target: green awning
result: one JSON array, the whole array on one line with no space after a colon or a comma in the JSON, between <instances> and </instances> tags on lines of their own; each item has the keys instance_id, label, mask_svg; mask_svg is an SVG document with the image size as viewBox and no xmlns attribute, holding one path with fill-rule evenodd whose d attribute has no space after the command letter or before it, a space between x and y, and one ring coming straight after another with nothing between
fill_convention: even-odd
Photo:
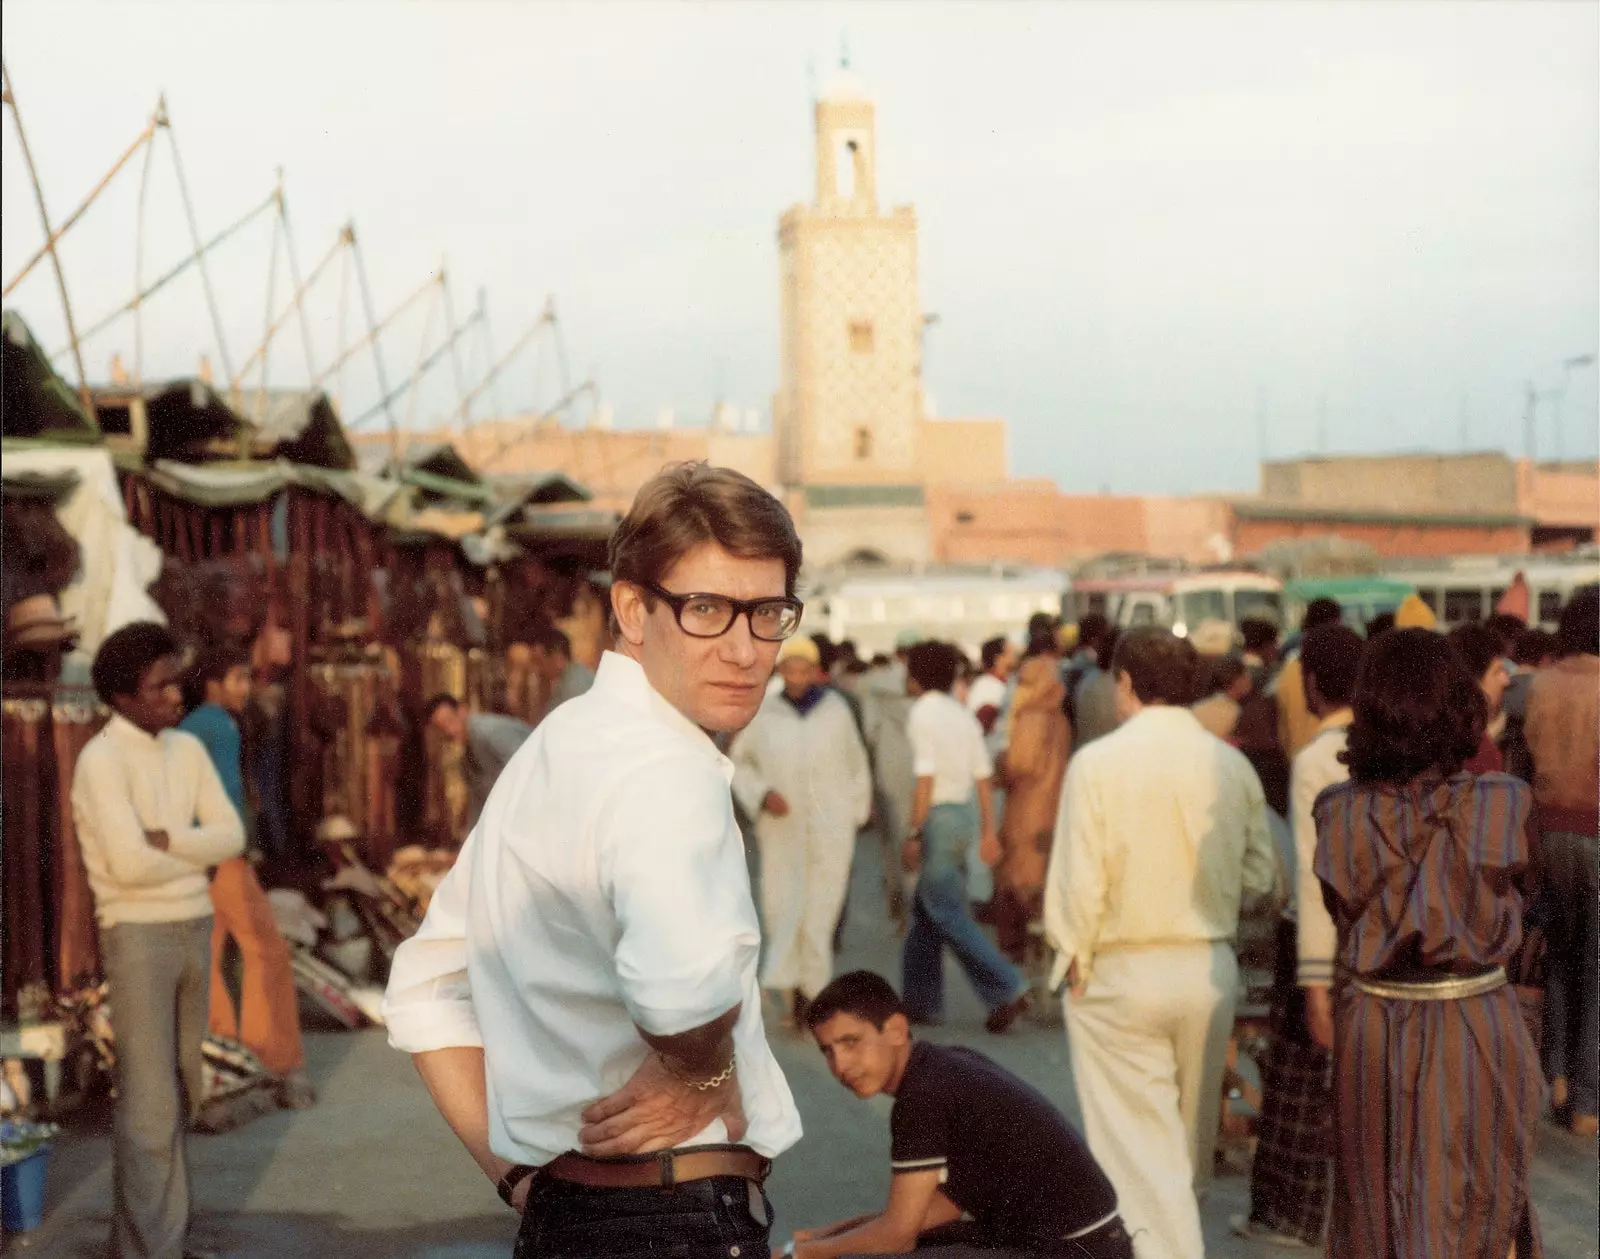
<instances>
[{"instance_id":1,"label":"green awning","mask_svg":"<svg viewBox=\"0 0 1600 1259\"><path fill-rule=\"evenodd\" d=\"M21 316L14 311L0 312L0 349L4 349L0 367L0 384L3 388L3 398L0 402L0 429L7 438L43 438L57 443L98 444L102 439L97 423L85 410L76 392L58 375Z\"/></svg>"}]
</instances>

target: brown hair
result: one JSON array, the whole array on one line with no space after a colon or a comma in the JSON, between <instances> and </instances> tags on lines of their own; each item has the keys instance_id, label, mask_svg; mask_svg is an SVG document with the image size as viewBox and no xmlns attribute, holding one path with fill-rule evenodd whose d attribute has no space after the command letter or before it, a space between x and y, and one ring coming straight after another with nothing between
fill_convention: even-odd
<instances>
[{"instance_id":1,"label":"brown hair","mask_svg":"<svg viewBox=\"0 0 1600 1259\"><path fill-rule=\"evenodd\" d=\"M1136 627L1118 637L1112 660L1113 673L1128 672L1136 696L1143 704L1160 703L1185 707L1195 701L1201 676L1200 657L1191 642L1159 627Z\"/></svg>"},{"instance_id":2,"label":"brown hair","mask_svg":"<svg viewBox=\"0 0 1600 1259\"><path fill-rule=\"evenodd\" d=\"M785 593L793 596L801 564L801 543L788 511L772 494L738 471L701 462L685 462L666 467L641 487L630 509L609 539L609 567L614 581L660 584L666 573L690 550L713 541L735 556L754 559L780 559L785 567ZM646 591L647 604L654 601Z\"/></svg>"}]
</instances>

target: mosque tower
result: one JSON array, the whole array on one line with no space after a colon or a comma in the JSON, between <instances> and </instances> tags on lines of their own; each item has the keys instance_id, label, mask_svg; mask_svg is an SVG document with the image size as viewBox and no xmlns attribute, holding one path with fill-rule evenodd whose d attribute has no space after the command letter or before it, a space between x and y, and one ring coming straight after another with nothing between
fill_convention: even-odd
<instances>
[{"instance_id":1,"label":"mosque tower","mask_svg":"<svg viewBox=\"0 0 1600 1259\"><path fill-rule=\"evenodd\" d=\"M866 555L897 560L926 560L930 543L918 448L925 414L920 368L922 317L917 288L917 227L911 206L880 213L877 196L874 106L854 73L841 68L815 103L815 198L811 205L795 205L780 218L780 383L773 404L778 479L788 492L806 544L808 567Z\"/></svg>"}]
</instances>

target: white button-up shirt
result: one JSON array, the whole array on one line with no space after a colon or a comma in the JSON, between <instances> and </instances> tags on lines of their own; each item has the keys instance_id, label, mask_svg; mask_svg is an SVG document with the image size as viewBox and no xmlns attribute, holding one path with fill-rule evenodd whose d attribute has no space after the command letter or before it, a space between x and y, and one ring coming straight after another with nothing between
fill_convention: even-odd
<instances>
[{"instance_id":1,"label":"white button-up shirt","mask_svg":"<svg viewBox=\"0 0 1600 1259\"><path fill-rule=\"evenodd\" d=\"M973 798L975 782L992 777L993 767L978 720L956 699L944 692L929 690L915 700L908 715L907 732L912 751L915 776L933 778L932 804L965 803Z\"/></svg>"},{"instance_id":2,"label":"white button-up shirt","mask_svg":"<svg viewBox=\"0 0 1600 1259\"><path fill-rule=\"evenodd\" d=\"M1317 733L1293 759L1290 784L1291 818L1296 856L1295 908L1297 916L1298 980L1301 985L1332 986L1337 942L1336 929L1326 907L1314 868L1317 834L1312 808L1318 794L1326 788L1349 780L1349 768L1338 759L1346 749L1353 712L1347 707L1324 718Z\"/></svg>"},{"instance_id":3,"label":"white button-up shirt","mask_svg":"<svg viewBox=\"0 0 1600 1259\"><path fill-rule=\"evenodd\" d=\"M245 831L204 745L193 735L173 728L153 736L116 714L78 756L71 792L74 820L99 924L175 922L205 917L213 913L207 870L244 851ZM165 830L170 845L165 852L149 845L145 831Z\"/></svg>"},{"instance_id":4,"label":"white button-up shirt","mask_svg":"<svg viewBox=\"0 0 1600 1259\"><path fill-rule=\"evenodd\" d=\"M1262 786L1246 757L1205 730L1187 707L1151 706L1079 752L1070 761L1059 811L1044 900L1046 935L1058 954L1056 984L1074 957L1079 961L1080 980L1087 981L1095 953L1117 947L1226 941L1236 936L1242 902L1280 889L1277 852L1269 830Z\"/></svg>"},{"instance_id":5,"label":"white button-up shirt","mask_svg":"<svg viewBox=\"0 0 1600 1259\"><path fill-rule=\"evenodd\" d=\"M626 1083L648 1053L639 1031L672 1036L703 1025L743 1002L733 1036L749 1147L773 1157L799 1140L802 1127L787 1084L765 1038L757 979L759 930L729 788L733 767L702 731L656 693L635 660L608 652L590 691L553 711L510 760L449 874L436 891L420 931L397 950L383 1007L392 1046L411 1053L458 1046L481 1046L485 1051L490 1143L495 1154L518 1163L543 1164L577 1146L583 1109ZM688 1144L727 1141L719 1119Z\"/></svg>"}]
</instances>

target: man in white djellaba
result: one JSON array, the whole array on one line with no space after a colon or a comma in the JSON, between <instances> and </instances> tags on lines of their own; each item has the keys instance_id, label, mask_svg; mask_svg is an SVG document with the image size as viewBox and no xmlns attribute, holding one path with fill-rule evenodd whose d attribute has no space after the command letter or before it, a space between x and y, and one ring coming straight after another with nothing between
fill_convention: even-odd
<instances>
[{"instance_id":1,"label":"man in white djellaba","mask_svg":"<svg viewBox=\"0 0 1600 1259\"><path fill-rule=\"evenodd\" d=\"M847 701L824 683L818 646L811 638L797 636L784 641L777 660L783 688L768 696L752 723L736 737L729 753L735 767L733 791L754 822L761 863L761 898L766 958L760 982L764 991L776 993L798 1025L806 1006L832 979L832 942L847 890L856 834L869 817L872 793L870 765Z\"/></svg>"}]
</instances>

